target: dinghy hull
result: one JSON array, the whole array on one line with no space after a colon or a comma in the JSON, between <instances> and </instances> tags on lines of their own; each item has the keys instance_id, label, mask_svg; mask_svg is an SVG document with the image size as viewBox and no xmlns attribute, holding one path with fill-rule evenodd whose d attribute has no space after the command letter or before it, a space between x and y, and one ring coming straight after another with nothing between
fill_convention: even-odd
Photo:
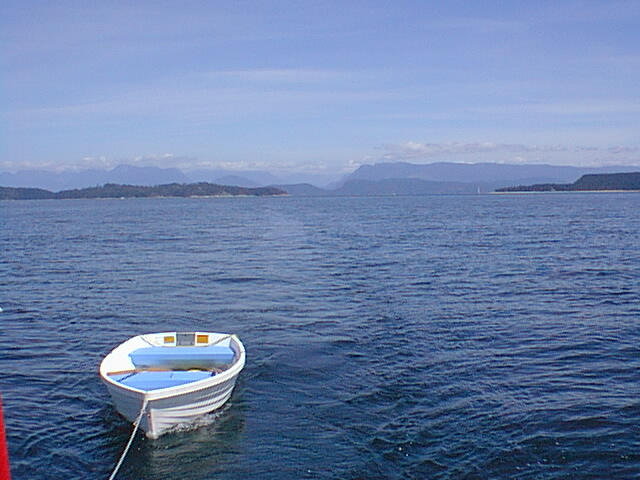
<instances>
[{"instance_id":1,"label":"dinghy hull","mask_svg":"<svg viewBox=\"0 0 640 480\"><path fill-rule=\"evenodd\" d=\"M194 333L193 338L208 339L199 346L196 341L189 345L177 345L175 339L179 334L170 332L135 337L119 346L106 356L101 365L100 374L110 393L115 409L131 422L140 421L140 427L149 438L155 438L179 426L191 424L199 418L222 407L229 399L234 389L238 375L245 365L245 348L236 336L213 333ZM218 364L209 371L201 368L203 359L210 345L220 345L230 349L226 365ZM139 357L136 352L149 349L150 345L159 349L160 371L149 364L149 356L145 353L144 367L137 367L133 361ZM199 367L188 369L187 359L197 357ZM179 369L170 371L172 357ZM172 335L175 341L163 343L165 339L171 339Z\"/></svg>"}]
</instances>

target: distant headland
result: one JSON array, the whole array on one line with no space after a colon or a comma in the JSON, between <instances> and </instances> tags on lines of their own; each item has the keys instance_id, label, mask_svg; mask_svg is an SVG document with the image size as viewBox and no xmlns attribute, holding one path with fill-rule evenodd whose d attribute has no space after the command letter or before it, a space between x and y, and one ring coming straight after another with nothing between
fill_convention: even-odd
<instances>
[{"instance_id":1,"label":"distant headland","mask_svg":"<svg viewBox=\"0 0 640 480\"><path fill-rule=\"evenodd\" d=\"M98 199L121 198L147 198L180 197L186 198L201 197L257 196L274 196L287 195L286 191L273 187L263 187L253 188L221 185L202 182L191 184L182 184L176 183L154 186L145 186L110 184L94 187L53 192L48 190L36 188L10 187L0 187L0 200L67 199Z\"/></svg>"},{"instance_id":2,"label":"distant headland","mask_svg":"<svg viewBox=\"0 0 640 480\"><path fill-rule=\"evenodd\" d=\"M502 193L517 192L569 192L592 191L640 191L640 172L632 172L628 173L594 174L587 174L580 177L576 182L569 184L556 184L552 183L498 188L496 192Z\"/></svg>"}]
</instances>

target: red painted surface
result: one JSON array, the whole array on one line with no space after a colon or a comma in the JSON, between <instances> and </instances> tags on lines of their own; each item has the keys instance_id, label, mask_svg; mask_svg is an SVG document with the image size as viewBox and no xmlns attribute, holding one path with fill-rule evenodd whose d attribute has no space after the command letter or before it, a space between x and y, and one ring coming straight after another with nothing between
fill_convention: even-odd
<instances>
[{"instance_id":1,"label":"red painted surface","mask_svg":"<svg viewBox=\"0 0 640 480\"><path fill-rule=\"evenodd\" d=\"M10 480L9 458L4 425L4 420L2 408L2 398L0 394L0 480Z\"/></svg>"}]
</instances>

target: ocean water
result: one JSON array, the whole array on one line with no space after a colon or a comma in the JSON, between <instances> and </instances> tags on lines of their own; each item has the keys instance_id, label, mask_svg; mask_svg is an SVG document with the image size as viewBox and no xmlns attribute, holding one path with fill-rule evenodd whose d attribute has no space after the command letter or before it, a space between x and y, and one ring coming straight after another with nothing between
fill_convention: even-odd
<instances>
[{"instance_id":1,"label":"ocean water","mask_svg":"<svg viewBox=\"0 0 640 480\"><path fill-rule=\"evenodd\" d=\"M138 434L117 479L640 479L640 194L552 194L351 198L253 198L22 201L0 203L0 378L13 479L107 479L133 428L115 412L97 373L100 360L115 346L135 334L167 330L207 330L238 333L247 348L247 365L225 410L152 442Z\"/></svg>"}]
</instances>

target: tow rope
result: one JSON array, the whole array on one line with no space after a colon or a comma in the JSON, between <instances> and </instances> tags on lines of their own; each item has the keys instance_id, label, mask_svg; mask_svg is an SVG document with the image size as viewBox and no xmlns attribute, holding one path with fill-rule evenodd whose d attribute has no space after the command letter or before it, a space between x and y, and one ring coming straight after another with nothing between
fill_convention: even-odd
<instances>
[{"instance_id":1,"label":"tow rope","mask_svg":"<svg viewBox=\"0 0 640 480\"><path fill-rule=\"evenodd\" d=\"M141 410L134 423L134 428L129 439L127 444L108 480L113 480L116 476L127 455L132 444L136 434L139 428L142 418L147 406L147 400L145 399L142 406Z\"/></svg>"}]
</instances>

